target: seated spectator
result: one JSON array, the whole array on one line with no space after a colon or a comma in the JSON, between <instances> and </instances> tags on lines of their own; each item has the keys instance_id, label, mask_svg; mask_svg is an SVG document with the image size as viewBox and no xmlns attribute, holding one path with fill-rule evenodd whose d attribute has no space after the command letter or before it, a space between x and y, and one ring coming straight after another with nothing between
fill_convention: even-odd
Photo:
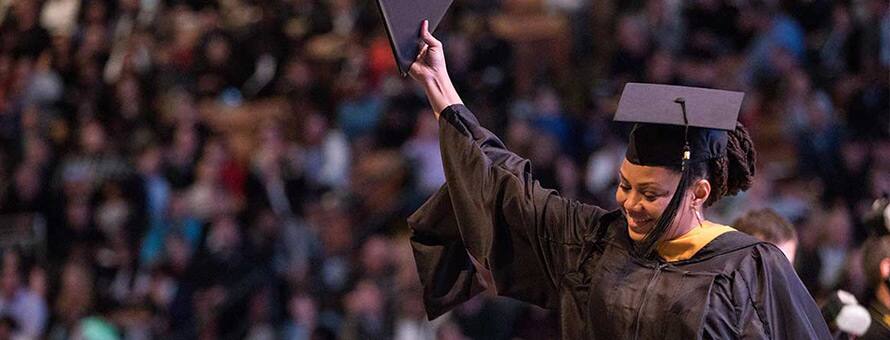
<instances>
[{"instance_id":1,"label":"seated spectator","mask_svg":"<svg viewBox=\"0 0 890 340\"><path fill-rule=\"evenodd\" d=\"M14 322L11 327L16 330L12 332L15 338L34 339L40 338L46 326L48 315L47 305L43 298L31 291L28 286L22 284L22 266L19 254L14 251L7 251L2 257L2 274L0 274L0 317L10 317Z\"/></svg>"}]
</instances>

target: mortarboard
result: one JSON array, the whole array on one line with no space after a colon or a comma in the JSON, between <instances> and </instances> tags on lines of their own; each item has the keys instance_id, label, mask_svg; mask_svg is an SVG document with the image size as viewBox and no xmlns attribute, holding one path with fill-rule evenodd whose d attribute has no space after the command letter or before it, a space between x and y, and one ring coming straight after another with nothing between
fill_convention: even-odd
<instances>
[{"instance_id":1,"label":"mortarboard","mask_svg":"<svg viewBox=\"0 0 890 340\"><path fill-rule=\"evenodd\" d=\"M665 233L676 215L682 198L679 194L687 189L691 181L688 164L709 160L725 156L729 136L727 132L736 128L738 116L744 94L739 92L681 86L654 84L628 83L622 92L614 120L636 123L630 134L626 158L630 162L637 165L670 167L680 169L681 178L674 195L654 227L638 245L638 251L645 256L650 255L656 244Z\"/></svg>"},{"instance_id":2,"label":"mortarboard","mask_svg":"<svg viewBox=\"0 0 890 340\"><path fill-rule=\"evenodd\" d=\"M406 76L420 49L420 41L419 34L422 20L429 20L429 31L432 33L438 25L451 4L453 0L377 0L394 55L401 75Z\"/></svg>"},{"instance_id":3,"label":"mortarboard","mask_svg":"<svg viewBox=\"0 0 890 340\"><path fill-rule=\"evenodd\" d=\"M637 123L631 133L626 157L630 162L638 165L659 166L681 166L685 148L688 143L690 153L688 162L696 162L716 158L725 155L727 138L726 131L735 130L744 93L740 92L670 85L629 83L623 89L614 120Z\"/></svg>"}]
</instances>

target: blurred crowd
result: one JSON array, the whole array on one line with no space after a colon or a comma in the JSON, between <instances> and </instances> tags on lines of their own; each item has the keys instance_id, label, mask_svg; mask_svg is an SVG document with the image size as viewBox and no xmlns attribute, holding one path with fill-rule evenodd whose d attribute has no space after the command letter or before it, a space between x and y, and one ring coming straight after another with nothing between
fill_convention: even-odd
<instances>
[{"instance_id":1,"label":"blurred crowd","mask_svg":"<svg viewBox=\"0 0 890 340\"><path fill-rule=\"evenodd\" d=\"M420 88L397 72L375 0L11 0L0 3L0 338L169 339L472 339L551 338L557 335L554 315L536 307L483 294L432 323L426 320L405 218L444 182L437 140L437 124ZM793 223L801 239L796 268L817 300L837 287L865 295L859 247L867 235L860 220L872 201L890 188L890 1L884 0L646 0L622 1L546 0L456 0L435 34L444 42L449 70L465 102L513 151L532 160L536 178L563 195L614 209L615 174L623 156L628 127L610 122L623 83L635 81L703 86L747 92L740 120L749 127L758 150L758 172L753 189L706 211L708 218L725 224L749 210L770 207Z\"/></svg>"}]
</instances>

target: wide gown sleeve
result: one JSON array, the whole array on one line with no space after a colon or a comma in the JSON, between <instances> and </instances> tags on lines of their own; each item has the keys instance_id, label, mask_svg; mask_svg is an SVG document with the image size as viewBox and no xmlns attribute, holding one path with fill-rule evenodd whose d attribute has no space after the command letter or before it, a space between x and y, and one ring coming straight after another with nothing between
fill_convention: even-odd
<instances>
[{"instance_id":1,"label":"wide gown sleeve","mask_svg":"<svg viewBox=\"0 0 890 340\"><path fill-rule=\"evenodd\" d=\"M447 183L408 219L413 231L411 241L421 281L424 287L424 298L429 319L437 317L483 290L483 280L479 278L477 266L491 273L496 293L553 309L558 303L557 292L563 276L574 268L582 246L606 211L597 207L562 198L556 191L542 188L532 177L530 162L510 152L494 134L480 126L473 114L464 105L453 105L443 110L439 122L440 144Z\"/></svg>"},{"instance_id":2,"label":"wide gown sleeve","mask_svg":"<svg viewBox=\"0 0 890 340\"><path fill-rule=\"evenodd\" d=\"M749 314L742 326L744 338L771 339L831 339L830 332L818 307L796 274L788 260L778 248L768 244L757 245L748 264L744 264L740 267L753 269L739 271L747 290L747 296L754 312Z\"/></svg>"}]
</instances>

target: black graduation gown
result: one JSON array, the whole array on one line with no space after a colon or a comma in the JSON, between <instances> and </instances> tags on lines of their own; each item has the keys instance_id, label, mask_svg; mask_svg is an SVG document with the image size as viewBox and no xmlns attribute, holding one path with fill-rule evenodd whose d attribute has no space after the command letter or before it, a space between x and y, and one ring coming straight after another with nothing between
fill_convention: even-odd
<instances>
[{"instance_id":1,"label":"black graduation gown","mask_svg":"<svg viewBox=\"0 0 890 340\"><path fill-rule=\"evenodd\" d=\"M871 319L871 323L865 334L858 338L862 340L883 340L890 339L890 311L885 307L876 299L873 300L868 309Z\"/></svg>"},{"instance_id":2,"label":"black graduation gown","mask_svg":"<svg viewBox=\"0 0 890 340\"><path fill-rule=\"evenodd\" d=\"M560 197L556 191L542 188L531 176L530 162L508 151L497 137L481 126L469 110L462 105L453 105L443 111L440 118L440 143L447 182L408 221L413 231L411 241L422 284L428 317L434 319L483 290L482 282L470 257L491 273L497 293L558 311L563 339L692 339L699 338L830 339L829 331L815 303L779 249L739 232L728 232L716 238L688 260L669 263L642 260L633 254L625 220L620 211L609 211Z\"/></svg>"}]
</instances>

